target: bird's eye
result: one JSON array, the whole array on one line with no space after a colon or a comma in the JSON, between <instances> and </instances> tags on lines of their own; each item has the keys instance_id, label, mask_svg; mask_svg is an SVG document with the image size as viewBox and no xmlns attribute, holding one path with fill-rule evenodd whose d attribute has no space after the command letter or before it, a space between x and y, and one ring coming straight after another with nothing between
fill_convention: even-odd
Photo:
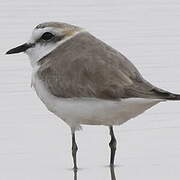
<instances>
[{"instance_id":1,"label":"bird's eye","mask_svg":"<svg viewBox=\"0 0 180 180\"><path fill-rule=\"evenodd\" d=\"M53 34L49 32L45 32L41 37L41 39L45 40L46 41L51 39L55 36Z\"/></svg>"}]
</instances>

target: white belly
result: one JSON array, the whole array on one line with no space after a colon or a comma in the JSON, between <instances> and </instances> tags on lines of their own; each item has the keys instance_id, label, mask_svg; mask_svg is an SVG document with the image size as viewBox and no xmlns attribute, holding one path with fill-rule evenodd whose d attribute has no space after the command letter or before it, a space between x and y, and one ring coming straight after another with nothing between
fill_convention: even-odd
<instances>
[{"instance_id":1,"label":"white belly","mask_svg":"<svg viewBox=\"0 0 180 180\"><path fill-rule=\"evenodd\" d=\"M99 125L119 125L128 120L135 117L159 102L164 100L158 99L131 98L123 99L114 101L112 100L106 100L95 98L62 98L54 96L50 93L44 85L42 81L37 78L36 74L32 79L32 84L35 89L37 94L49 110L65 121L70 127L76 128L76 129L80 127L80 124Z\"/></svg>"}]
</instances>

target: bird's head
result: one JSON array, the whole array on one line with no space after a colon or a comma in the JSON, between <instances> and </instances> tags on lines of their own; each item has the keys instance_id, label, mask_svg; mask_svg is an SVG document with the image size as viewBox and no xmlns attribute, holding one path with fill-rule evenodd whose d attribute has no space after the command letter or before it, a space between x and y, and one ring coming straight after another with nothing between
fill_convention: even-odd
<instances>
[{"instance_id":1,"label":"bird's head","mask_svg":"<svg viewBox=\"0 0 180 180\"><path fill-rule=\"evenodd\" d=\"M72 25L64 23L54 22L48 22L37 25L33 30L32 35L29 41L6 52L6 54L10 54L19 53L23 52L27 54L31 60L31 64L35 63L58 47L60 45L67 40L71 38L83 30L82 28Z\"/></svg>"}]
</instances>

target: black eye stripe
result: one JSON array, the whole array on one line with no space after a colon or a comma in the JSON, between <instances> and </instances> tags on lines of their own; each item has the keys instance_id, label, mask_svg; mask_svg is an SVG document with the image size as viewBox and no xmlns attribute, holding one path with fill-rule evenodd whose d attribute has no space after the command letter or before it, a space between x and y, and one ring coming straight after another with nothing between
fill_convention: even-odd
<instances>
[{"instance_id":1,"label":"black eye stripe","mask_svg":"<svg viewBox=\"0 0 180 180\"><path fill-rule=\"evenodd\" d=\"M41 36L41 40L42 39L46 41L52 39L54 37L55 37L52 33L48 32L46 32Z\"/></svg>"},{"instance_id":2,"label":"black eye stripe","mask_svg":"<svg viewBox=\"0 0 180 180\"><path fill-rule=\"evenodd\" d=\"M61 35L63 36L59 36L55 38L56 41L60 41L65 38L65 35Z\"/></svg>"}]
</instances>

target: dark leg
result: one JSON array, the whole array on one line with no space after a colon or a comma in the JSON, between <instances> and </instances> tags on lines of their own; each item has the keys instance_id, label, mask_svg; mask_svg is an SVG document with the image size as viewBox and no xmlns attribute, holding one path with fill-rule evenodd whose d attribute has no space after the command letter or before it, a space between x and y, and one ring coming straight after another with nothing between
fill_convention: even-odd
<instances>
[{"instance_id":1,"label":"dark leg","mask_svg":"<svg viewBox=\"0 0 180 180\"><path fill-rule=\"evenodd\" d=\"M111 149L110 165L110 166L114 166L114 161L116 149L116 143L117 145L116 140L116 139L114 135L113 128L113 126L110 126L109 128L110 132L111 140L109 144L109 145Z\"/></svg>"},{"instance_id":2,"label":"dark leg","mask_svg":"<svg viewBox=\"0 0 180 180\"><path fill-rule=\"evenodd\" d=\"M76 131L72 130L72 154L74 166L74 171L78 170L77 169L77 165L76 156L78 148L76 143L75 136L75 132Z\"/></svg>"}]
</instances>

